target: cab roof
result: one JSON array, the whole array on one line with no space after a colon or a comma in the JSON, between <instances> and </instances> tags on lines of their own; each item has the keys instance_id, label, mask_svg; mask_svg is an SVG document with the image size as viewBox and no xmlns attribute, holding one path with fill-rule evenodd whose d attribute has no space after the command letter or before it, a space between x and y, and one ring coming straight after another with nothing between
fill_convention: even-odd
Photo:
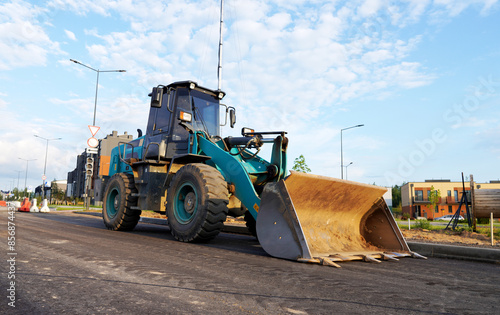
<instances>
[{"instance_id":1,"label":"cab roof","mask_svg":"<svg viewBox=\"0 0 500 315\"><path fill-rule=\"evenodd\" d=\"M173 88L182 87L192 88L193 83L195 87L194 89L200 90L204 92L208 92L208 93L212 94L220 99L221 99L225 96L225 92L224 92L220 90L215 90L203 87L203 86L198 85L198 83L194 81L189 80L187 81L179 81L171 83L165 87L169 87ZM220 93L222 93L222 97L219 96Z\"/></svg>"}]
</instances>

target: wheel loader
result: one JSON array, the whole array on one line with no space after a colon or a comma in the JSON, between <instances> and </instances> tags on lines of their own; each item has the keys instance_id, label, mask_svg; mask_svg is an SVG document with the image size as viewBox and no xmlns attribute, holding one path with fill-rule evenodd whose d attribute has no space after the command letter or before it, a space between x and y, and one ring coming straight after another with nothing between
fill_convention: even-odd
<instances>
[{"instance_id":1,"label":"wheel loader","mask_svg":"<svg viewBox=\"0 0 500 315\"><path fill-rule=\"evenodd\" d=\"M223 228L227 216L244 217L249 229L258 239L262 247L269 255L280 258L340 267L337 262L355 260L379 262L408 256L419 257L416 253L411 252L382 196L387 189L328 177L292 172L287 176L286 168L288 139L285 131L257 132L249 128L242 128L241 137L220 137L220 126L228 124L233 128L236 122L235 108L221 103L225 92L205 88L192 81L181 81L166 86L160 85L152 89L149 116L145 135L139 130L139 137L131 142L118 144L111 152L109 176L106 180L103 204L103 221L110 230L132 230L139 221L142 209L166 214L170 231L175 239L184 242L204 242L215 238ZM271 157L267 161L257 155L264 144L272 144Z\"/></svg>"}]
</instances>

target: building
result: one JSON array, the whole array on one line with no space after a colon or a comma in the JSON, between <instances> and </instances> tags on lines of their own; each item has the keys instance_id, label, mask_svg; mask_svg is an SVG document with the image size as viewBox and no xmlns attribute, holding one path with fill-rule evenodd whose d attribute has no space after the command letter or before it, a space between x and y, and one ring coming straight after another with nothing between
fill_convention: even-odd
<instances>
[{"instance_id":1,"label":"building","mask_svg":"<svg viewBox=\"0 0 500 315\"><path fill-rule=\"evenodd\" d=\"M442 180L425 180L425 182L411 182L404 184L401 188L401 194L402 212L407 214L412 218L416 218L423 217L429 219L433 219L444 215L453 214L457 211L462 197L463 187L462 182L452 182L449 180L446 179ZM500 180L492 181L488 183L474 183L474 189L500 189ZM440 195L437 206L433 209L428 199L432 190L439 191ZM465 186L468 201L471 202L470 189L470 183L466 181ZM466 207L462 206L460 214L465 217L466 213Z\"/></svg>"},{"instance_id":2,"label":"building","mask_svg":"<svg viewBox=\"0 0 500 315\"><path fill-rule=\"evenodd\" d=\"M102 194L104 178L103 178L109 174L109 170L111 150L120 143L129 143L134 137L126 132L122 135L118 135L118 131L111 131L113 132L104 138L99 140L98 152L97 156L92 156L93 159L93 169L90 186L90 196L96 199L94 201L102 201ZM91 157L91 155L84 151L77 158L77 164L75 170L68 172L67 181L67 197L82 198L86 195L85 189L86 177L86 168L87 158Z\"/></svg>"},{"instance_id":3,"label":"building","mask_svg":"<svg viewBox=\"0 0 500 315\"><path fill-rule=\"evenodd\" d=\"M100 202L103 200L103 196L105 185L105 177L109 176L109 172L111 153L112 149L119 145L121 143L127 143L133 140L133 136L126 132L122 135L118 135L117 131L113 131L112 134L108 135L104 138L99 140L99 145L98 158L95 165L97 166L97 172L94 176L93 186L94 194L95 201Z\"/></svg>"},{"instance_id":4,"label":"building","mask_svg":"<svg viewBox=\"0 0 500 315\"><path fill-rule=\"evenodd\" d=\"M67 197L80 198L84 195L85 191L85 165L86 153L84 152L77 156L77 160L76 167L72 172L68 172L67 181Z\"/></svg>"},{"instance_id":5,"label":"building","mask_svg":"<svg viewBox=\"0 0 500 315\"><path fill-rule=\"evenodd\" d=\"M54 198L52 189L56 186L59 191L63 191L66 195L67 193L67 180L54 180L50 183L50 187L49 185L45 185L43 194L45 198L45 199L49 200L49 203L52 203ZM41 197L42 195L42 185L40 185L35 188L35 197Z\"/></svg>"}]
</instances>

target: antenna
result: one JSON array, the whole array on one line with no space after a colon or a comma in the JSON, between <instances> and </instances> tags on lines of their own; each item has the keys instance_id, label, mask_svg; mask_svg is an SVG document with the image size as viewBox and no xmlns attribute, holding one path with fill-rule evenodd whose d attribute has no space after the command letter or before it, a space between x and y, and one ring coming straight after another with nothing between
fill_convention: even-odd
<instances>
[{"instance_id":1,"label":"antenna","mask_svg":"<svg viewBox=\"0 0 500 315\"><path fill-rule=\"evenodd\" d=\"M219 41L218 62L218 70L217 74L218 82L218 88L219 92L221 90L222 70L222 63L221 65L222 59L222 49L223 31L222 33L223 25L223 10L224 0L221 0L220 13L220 20Z\"/></svg>"}]
</instances>

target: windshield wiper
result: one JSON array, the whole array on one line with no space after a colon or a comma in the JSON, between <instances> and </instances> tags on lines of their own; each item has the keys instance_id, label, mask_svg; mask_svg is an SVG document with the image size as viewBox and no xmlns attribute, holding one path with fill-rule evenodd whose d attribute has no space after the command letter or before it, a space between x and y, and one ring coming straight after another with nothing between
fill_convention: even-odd
<instances>
[{"instance_id":1,"label":"windshield wiper","mask_svg":"<svg viewBox=\"0 0 500 315\"><path fill-rule=\"evenodd\" d=\"M204 119L202 115L196 106L195 107L194 97L191 97L191 102L193 113L195 114L194 116L194 120L197 122L201 122L202 125L205 133L208 135L206 136L210 136L210 135L209 131L204 121ZM200 120L197 119L198 115L200 119Z\"/></svg>"}]
</instances>

